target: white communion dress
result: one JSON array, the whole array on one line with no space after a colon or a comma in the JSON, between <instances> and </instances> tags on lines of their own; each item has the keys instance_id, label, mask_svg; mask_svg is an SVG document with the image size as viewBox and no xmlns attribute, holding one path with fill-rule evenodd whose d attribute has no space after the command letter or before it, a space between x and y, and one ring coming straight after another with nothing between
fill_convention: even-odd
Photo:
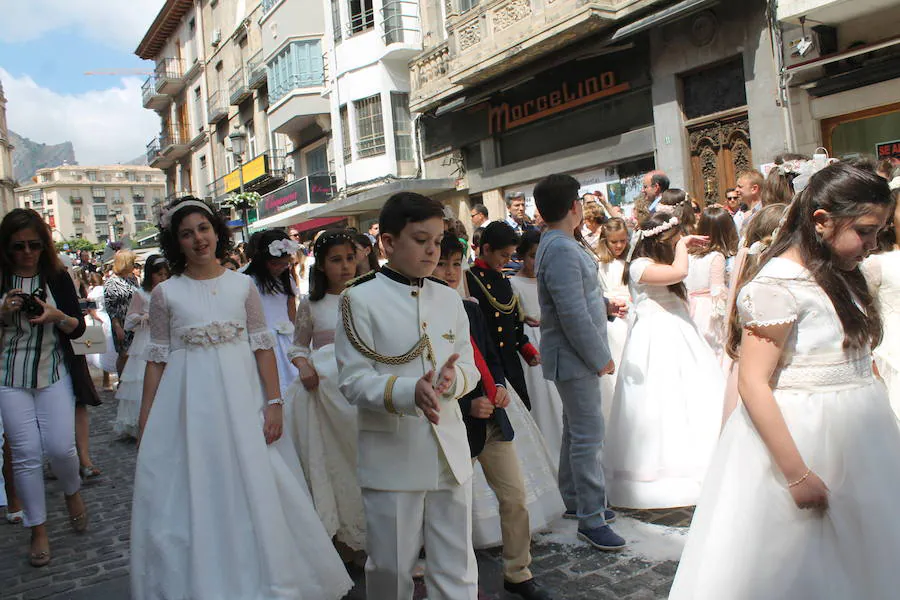
<instances>
[{"instance_id":1,"label":"white communion dress","mask_svg":"<svg viewBox=\"0 0 900 600\"><path fill-rule=\"evenodd\" d=\"M276 599L337 600L353 585L314 509L290 437L266 445L263 431L265 399L253 351L272 348L275 343L265 322L260 297L251 279L227 270L215 279L195 280L183 275L172 278L153 289L150 311L151 336L146 359L166 364L138 453L134 490L131 536L132 597L136 600L272 600Z\"/></svg>"},{"instance_id":2,"label":"white communion dress","mask_svg":"<svg viewBox=\"0 0 900 600\"><path fill-rule=\"evenodd\" d=\"M829 507L823 511L798 509L783 477L742 404L738 406L726 425L706 479L669 600L746 600L771 599L809 600L884 599L897 598L900 580L897 558L900 554L900 524L895 517L900 488L900 429L888 402L885 385L873 376L870 352L843 348L844 331L833 305L805 268L787 259L773 257L738 295L739 318L745 327L792 323L792 328L770 383L776 403L805 463L828 486Z\"/></svg>"},{"instance_id":3,"label":"white communion dress","mask_svg":"<svg viewBox=\"0 0 900 600\"><path fill-rule=\"evenodd\" d=\"M689 255L689 273L684 282L689 295L690 314L700 333L713 350L720 362L724 353L728 289L726 279L726 259L721 252L710 252L703 256Z\"/></svg>"},{"instance_id":4,"label":"white communion dress","mask_svg":"<svg viewBox=\"0 0 900 600\"><path fill-rule=\"evenodd\" d=\"M117 435L136 438L138 434L138 423L142 398L144 374L146 365L145 352L150 338L149 317L150 294L141 288L137 288L132 298L124 323L125 331L131 331L135 334L128 353L128 358L122 374L116 396L118 401L116 417L113 428Z\"/></svg>"},{"instance_id":5,"label":"white communion dress","mask_svg":"<svg viewBox=\"0 0 900 600\"><path fill-rule=\"evenodd\" d=\"M599 267L599 279L606 299L614 299L628 302L629 313L626 319L617 318L607 322L607 338L611 356L618 371L629 329L634 320L631 303L630 292L627 285L623 283L623 278L625 263L623 259L615 259L608 263L600 262ZM601 410L603 414L605 423L609 424L617 379L616 375L606 375L601 378Z\"/></svg>"},{"instance_id":6,"label":"white communion dress","mask_svg":"<svg viewBox=\"0 0 900 600\"><path fill-rule=\"evenodd\" d=\"M101 322L93 321L92 319L92 324L102 326L107 344L107 352L103 354L91 354L87 355L88 363L98 369L113 374L117 372L116 363L118 355L113 344L113 337L111 325L111 320L105 309L104 298L104 287L101 285L92 288L88 294L88 300L95 302L97 306L96 313Z\"/></svg>"},{"instance_id":7,"label":"white communion dress","mask_svg":"<svg viewBox=\"0 0 900 600\"><path fill-rule=\"evenodd\" d=\"M520 360L525 374L526 384L531 402L531 414L538 427L551 456L554 474L558 471L562 434L562 402L554 383L545 379L541 369L532 367L520 356ZM508 278L514 291L519 297L526 316L540 321L541 315L537 292L537 279L518 275ZM535 348L540 347L540 327L533 327L525 323L525 332Z\"/></svg>"},{"instance_id":8,"label":"white communion dress","mask_svg":"<svg viewBox=\"0 0 900 600\"><path fill-rule=\"evenodd\" d=\"M294 424L295 442L317 512L328 534L355 550L365 549L366 524L361 492L357 477L357 409L345 399L338 386L338 369L334 351L335 328L339 319L339 295L326 294L323 299L313 302L307 297L301 298L298 310L293 343L289 351L289 358L304 357L311 362L319 377L318 387L312 391L306 390L300 378L296 378L285 397L292 405Z\"/></svg>"},{"instance_id":9,"label":"white communion dress","mask_svg":"<svg viewBox=\"0 0 900 600\"><path fill-rule=\"evenodd\" d=\"M883 322L883 337L881 343L873 352L875 362L879 373L887 386L891 404L895 413L900 417L900 250L896 249L891 251L870 256L865 262L864 269L869 285L877 299Z\"/></svg>"},{"instance_id":10,"label":"white communion dress","mask_svg":"<svg viewBox=\"0 0 900 600\"><path fill-rule=\"evenodd\" d=\"M652 262L646 258L638 258L630 264L630 287L634 303L635 321L629 333L621 362L609 425L607 429L604 465L609 503L614 506L641 509L665 508L694 505L699 497L702 482L720 432L725 383L719 362L710 347L701 337L689 314L687 303L666 287L639 283L644 271Z\"/></svg>"},{"instance_id":11,"label":"white communion dress","mask_svg":"<svg viewBox=\"0 0 900 600\"><path fill-rule=\"evenodd\" d=\"M297 371L288 358L288 351L292 342L294 331L294 324L289 315L288 305L290 301L296 301L298 290L294 287L294 296L289 296L285 293L267 293L257 285L260 294L267 325L274 337L276 343L274 348L282 396L286 398L287 389L297 376Z\"/></svg>"}]
</instances>

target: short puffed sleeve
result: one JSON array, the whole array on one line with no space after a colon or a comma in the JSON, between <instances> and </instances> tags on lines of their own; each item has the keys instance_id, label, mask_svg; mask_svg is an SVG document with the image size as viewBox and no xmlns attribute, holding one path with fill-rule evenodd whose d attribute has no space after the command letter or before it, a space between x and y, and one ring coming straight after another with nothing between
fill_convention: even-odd
<instances>
[{"instance_id":1,"label":"short puffed sleeve","mask_svg":"<svg viewBox=\"0 0 900 600\"><path fill-rule=\"evenodd\" d=\"M647 267L654 263L653 261L645 257L634 259L629 266L629 277L631 282L635 283L639 283Z\"/></svg>"},{"instance_id":2,"label":"short puffed sleeve","mask_svg":"<svg viewBox=\"0 0 900 600\"><path fill-rule=\"evenodd\" d=\"M741 325L747 328L756 328L788 324L797 321L800 316L796 299L787 286L787 280L768 278L757 278L745 285L738 294L737 303Z\"/></svg>"},{"instance_id":3,"label":"short puffed sleeve","mask_svg":"<svg viewBox=\"0 0 900 600\"><path fill-rule=\"evenodd\" d=\"M145 351L147 361L152 362L164 363L168 361L170 338L170 313L165 294L165 286L161 284L156 286L151 295L149 311L150 329L150 338Z\"/></svg>"},{"instance_id":4,"label":"short puffed sleeve","mask_svg":"<svg viewBox=\"0 0 900 600\"><path fill-rule=\"evenodd\" d=\"M260 294L250 278L247 278L248 288L248 293L245 300L245 307L250 344L252 351L273 349L275 346L275 338L267 324Z\"/></svg>"}]
</instances>

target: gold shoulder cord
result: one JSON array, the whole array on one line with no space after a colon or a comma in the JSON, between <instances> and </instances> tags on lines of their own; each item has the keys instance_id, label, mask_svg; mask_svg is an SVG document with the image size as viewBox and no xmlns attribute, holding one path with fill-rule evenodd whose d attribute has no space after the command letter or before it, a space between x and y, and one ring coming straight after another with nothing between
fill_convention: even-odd
<instances>
[{"instance_id":1,"label":"gold shoulder cord","mask_svg":"<svg viewBox=\"0 0 900 600\"><path fill-rule=\"evenodd\" d=\"M401 365L409 363L425 353L427 360L431 363L432 367L436 368L433 349L428 335L424 334L408 352L398 356L389 356L378 353L367 346L360 338L356 330L352 315L352 310L350 298L346 294L341 296L341 314L343 327L348 338L353 347L366 358L383 364L394 365Z\"/></svg>"},{"instance_id":2,"label":"gold shoulder cord","mask_svg":"<svg viewBox=\"0 0 900 600\"><path fill-rule=\"evenodd\" d=\"M518 294L514 292L512 299L508 304L501 303L489 292L478 276L473 273L471 277L477 284L486 297L493 308L497 311L507 315L516 312L519 319L524 321L524 313L520 303Z\"/></svg>"}]
</instances>

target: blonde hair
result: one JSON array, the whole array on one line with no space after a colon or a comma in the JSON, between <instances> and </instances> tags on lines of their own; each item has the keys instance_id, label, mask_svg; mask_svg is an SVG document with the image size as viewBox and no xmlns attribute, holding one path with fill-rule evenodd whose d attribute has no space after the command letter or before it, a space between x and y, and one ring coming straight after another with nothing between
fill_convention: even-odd
<instances>
[{"instance_id":1,"label":"blonde hair","mask_svg":"<svg viewBox=\"0 0 900 600\"><path fill-rule=\"evenodd\" d=\"M617 258L613 253L609 245L608 238L608 234L614 232L625 231L628 237L628 229L626 221L619 217L611 217L602 227L601 234L596 252L599 258L602 263L610 263ZM623 253L623 258L629 249L627 244Z\"/></svg>"},{"instance_id":2,"label":"blonde hair","mask_svg":"<svg viewBox=\"0 0 900 600\"><path fill-rule=\"evenodd\" d=\"M133 271L137 257L135 253L129 250L120 250L116 252L113 263L113 272L120 277L126 277L133 274Z\"/></svg>"}]
</instances>

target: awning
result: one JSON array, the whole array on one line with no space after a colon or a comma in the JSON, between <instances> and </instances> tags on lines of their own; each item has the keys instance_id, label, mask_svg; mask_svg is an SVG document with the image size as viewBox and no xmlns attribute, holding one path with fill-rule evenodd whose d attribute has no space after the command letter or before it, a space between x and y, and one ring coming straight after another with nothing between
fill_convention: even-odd
<instances>
[{"instance_id":1,"label":"awning","mask_svg":"<svg viewBox=\"0 0 900 600\"><path fill-rule=\"evenodd\" d=\"M379 211L390 196L400 192L413 192L428 196L454 190L456 185L456 180L451 178L439 179L397 179L368 190L330 201L324 204L308 205L314 207L305 217L310 218L315 218L358 215L368 212Z\"/></svg>"},{"instance_id":2,"label":"awning","mask_svg":"<svg viewBox=\"0 0 900 600\"><path fill-rule=\"evenodd\" d=\"M345 217L327 217L323 218L317 218L308 220L298 224L291 225L291 227L299 232L309 231L316 229L320 229L345 220Z\"/></svg>"},{"instance_id":3,"label":"awning","mask_svg":"<svg viewBox=\"0 0 900 600\"><path fill-rule=\"evenodd\" d=\"M251 233L265 229L282 227L299 222L308 217L304 214L313 210L326 205L313 203L306 203L263 219L258 220L249 226Z\"/></svg>"},{"instance_id":4,"label":"awning","mask_svg":"<svg viewBox=\"0 0 900 600\"><path fill-rule=\"evenodd\" d=\"M717 4L719 0L683 0L673 5L619 28L608 41L615 42L663 24L672 22L700 11L712 5Z\"/></svg>"}]
</instances>

